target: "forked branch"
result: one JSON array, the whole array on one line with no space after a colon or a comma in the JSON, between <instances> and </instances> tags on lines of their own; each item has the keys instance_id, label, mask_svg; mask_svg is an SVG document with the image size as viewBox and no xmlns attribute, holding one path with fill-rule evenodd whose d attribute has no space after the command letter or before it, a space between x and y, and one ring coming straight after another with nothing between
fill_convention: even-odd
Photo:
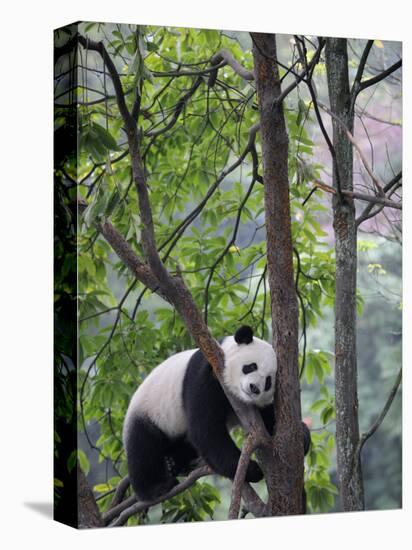
<instances>
[{"instance_id":1,"label":"forked branch","mask_svg":"<svg viewBox=\"0 0 412 550\"><path fill-rule=\"evenodd\" d=\"M136 501L135 495L110 510L102 517L106 525L113 526L117 526L124 525L130 517L139 513L153 506L171 498L181 493L191 487L198 479L212 474L214 472L207 466L203 466L193 471L177 485L171 489L168 493L150 501Z\"/></svg>"}]
</instances>

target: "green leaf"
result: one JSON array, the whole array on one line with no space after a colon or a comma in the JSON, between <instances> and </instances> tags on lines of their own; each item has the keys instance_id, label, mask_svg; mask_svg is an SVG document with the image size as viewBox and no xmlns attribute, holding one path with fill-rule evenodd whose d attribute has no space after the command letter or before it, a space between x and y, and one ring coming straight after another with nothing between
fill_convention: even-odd
<instances>
[{"instance_id":1,"label":"green leaf","mask_svg":"<svg viewBox=\"0 0 412 550\"><path fill-rule=\"evenodd\" d=\"M88 273L93 278L96 274L96 267L89 255L85 254L78 257L79 270L86 269Z\"/></svg>"},{"instance_id":2,"label":"green leaf","mask_svg":"<svg viewBox=\"0 0 412 550\"><path fill-rule=\"evenodd\" d=\"M307 108L304 101L300 98L299 97L298 106L298 115L296 121L296 125L300 128L303 118L305 114L306 116Z\"/></svg>"},{"instance_id":3,"label":"green leaf","mask_svg":"<svg viewBox=\"0 0 412 550\"><path fill-rule=\"evenodd\" d=\"M89 31L97 25L97 23L93 22L89 23L88 22L85 26L84 31L87 32Z\"/></svg>"},{"instance_id":4,"label":"green leaf","mask_svg":"<svg viewBox=\"0 0 412 550\"><path fill-rule=\"evenodd\" d=\"M103 493L110 491L113 488L111 484L107 483L101 483L103 484L98 484L93 487L94 492Z\"/></svg>"},{"instance_id":5,"label":"green leaf","mask_svg":"<svg viewBox=\"0 0 412 550\"><path fill-rule=\"evenodd\" d=\"M320 399L316 401L311 405L311 409L314 413L315 412L319 410L324 407L326 403L328 402L323 399Z\"/></svg>"},{"instance_id":6,"label":"green leaf","mask_svg":"<svg viewBox=\"0 0 412 550\"><path fill-rule=\"evenodd\" d=\"M97 139L100 139L105 148L109 150L119 151L120 150L114 138L110 133L110 132L100 125L95 122L92 123L92 128L96 135Z\"/></svg>"},{"instance_id":7,"label":"green leaf","mask_svg":"<svg viewBox=\"0 0 412 550\"><path fill-rule=\"evenodd\" d=\"M313 362L307 361L305 367L305 377L308 384L311 385L313 381L314 376L314 372L312 364L312 363Z\"/></svg>"},{"instance_id":8,"label":"green leaf","mask_svg":"<svg viewBox=\"0 0 412 550\"><path fill-rule=\"evenodd\" d=\"M119 204L121 199L119 191L115 189L109 199L107 205L105 212L106 217L110 217L114 212Z\"/></svg>"},{"instance_id":9,"label":"green leaf","mask_svg":"<svg viewBox=\"0 0 412 550\"><path fill-rule=\"evenodd\" d=\"M136 52L137 48L137 44L135 35L134 34L125 42L126 48L127 50L130 55L134 55Z\"/></svg>"},{"instance_id":10,"label":"green leaf","mask_svg":"<svg viewBox=\"0 0 412 550\"><path fill-rule=\"evenodd\" d=\"M153 51L158 51L159 47L155 42L147 41L146 44L147 49L152 52Z\"/></svg>"},{"instance_id":11,"label":"green leaf","mask_svg":"<svg viewBox=\"0 0 412 550\"><path fill-rule=\"evenodd\" d=\"M85 474L86 475L88 474L90 469L90 465L88 459L86 455L82 449L78 449L78 457L80 465L80 467Z\"/></svg>"}]
</instances>

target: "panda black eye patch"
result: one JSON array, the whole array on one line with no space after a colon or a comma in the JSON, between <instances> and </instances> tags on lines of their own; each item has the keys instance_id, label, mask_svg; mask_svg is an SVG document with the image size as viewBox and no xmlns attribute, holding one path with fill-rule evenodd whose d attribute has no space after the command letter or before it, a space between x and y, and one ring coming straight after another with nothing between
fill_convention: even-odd
<instances>
[{"instance_id":1,"label":"panda black eye patch","mask_svg":"<svg viewBox=\"0 0 412 550\"><path fill-rule=\"evenodd\" d=\"M270 387L271 389L272 384L272 380L270 376L269 375L266 379L265 384L264 391L269 391Z\"/></svg>"},{"instance_id":2,"label":"panda black eye patch","mask_svg":"<svg viewBox=\"0 0 412 550\"><path fill-rule=\"evenodd\" d=\"M245 365L243 366L242 371L245 375L255 371L258 369L256 363L250 363L252 364Z\"/></svg>"}]
</instances>

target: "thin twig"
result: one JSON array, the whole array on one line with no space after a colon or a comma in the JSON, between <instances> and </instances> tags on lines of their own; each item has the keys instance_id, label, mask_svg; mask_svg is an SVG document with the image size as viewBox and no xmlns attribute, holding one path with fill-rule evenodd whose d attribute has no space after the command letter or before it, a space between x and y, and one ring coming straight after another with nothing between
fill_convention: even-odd
<instances>
[{"instance_id":1,"label":"thin twig","mask_svg":"<svg viewBox=\"0 0 412 550\"><path fill-rule=\"evenodd\" d=\"M122 502L127 491L130 486L130 481L128 476L125 476L119 483L115 491L114 496L111 503L110 508L111 509L118 505L121 501Z\"/></svg>"},{"instance_id":2,"label":"thin twig","mask_svg":"<svg viewBox=\"0 0 412 550\"><path fill-rule=\"evenodd\" d=\"M379 196L384 197L383 184L380 180L373 172L368 162L359 145L352 134L347 127L343 121L325 105L318 101L318 105L326 112L335 120L341 125L345 132L348 139L353 146L357 151L367 172L371 178L377 190Z\"/></svg>"},{"instance_id":3,"label":"thin twig","mask_svg":"<svg viewBox=\"0 0 412 550\"><path fill-rule=\"evenodd\" d=\"M221 253L216 259L211 268L206 282L204 296L204 317L205 323L207 323L208 317L209 290L213 277L214 273L217 267L220 262L229 251L230 248L235 244L240 222L241 215L244 207L251 193L256 182L257 181L253 178L251 183L240 205L238 210L237 215L234 226L233 233L231 238L224 249Z\"/></svg>"},{"instance_id":4,"label":"thin twig","mask_svg":"<svg viewBox=\"0 0 412 550\"><path fill-rule=\"evenodd\" d=\"M360 90L360 85L364 71L368 56L375 40L369 40L366 45L363 52L359 63L357 72L352 86L351 95L351 113L353 113L357 95Z\"/></svg>"},{"instance_id":5,"label":"thin twig","mask_svg":"<svg viewBox=\"0 0 412 550\"><path fill-rule=\"evenodd\" d=\"M298 86L301 81L308 82L312 77L313 72L320 59L321 53L325 45L325 41L323 38L319 38L319 44L317 49L315 53L310 62L306 64L305 69L301 73L297 74L295 80L287 87L283 91L274 101L272 105L272 109L274 109Z\"/></svg>"},{"instance_id":6,"label":"thin twig","mask_svg":"<svg viewBox=\"0 0 412 550\"><path fill-rule=\"evenodd\" d=\"M354 454L353 462L354 466L360 459L361 452L363 447L366 442L378 429L382 423L386 416L392 404L402 380L402 366L398 373L384 406L376 420L367 432L364 432L361 436Z\"/></svg>"},{"instance_id":7,"label":"thin twig","mask_svg":"<svg viewBox=\"0 0 412 550\"><path fill-rule=\"evenodd\" d=\"M338 165L336 156L336 152L334 147L323 122L319 109L317 96L312 81L312 75L309 71L306 52L306 48L304 40L296 36L296 43L300 56L308 74L308 77L305 81L309 90L312 102L319 127L326 142L334 163L336 178L335 176L337 195L340 201L342 200L342 189Z\"/></svg>"},{"instance_id":8,"label":"thin twig","mask_svg":"<svg viewBox=\"0 0 412 550\"><path fill-rule=\"evenodd\" d=\"M386 198L357 192L354 191L342 190L342 194L346 196L364 201L375 204L380 204L387 207L402 210L402 204L390 200ZM321 189L327 192L335 195L337 192L335 188L328 185L317 179L313 180L316 189ZM303 201L306 202L308 197Z\"/></svg>"},{"instance_id":9,"label":"thin twig","mask_svg":"<svg viewBox=\"0 0 412 550\"><path fill-rule=\"evenodd\" d=\"M377 208L373 210L374 206L377 203L370 202L356 220L357 227L366 220L371 218L381 212L385 205L382 205ZM393 187L395 187L402 178L402 171L400 171L389 183L385 185L383 189L386 195Z\"/></svg>"}]
</instances>

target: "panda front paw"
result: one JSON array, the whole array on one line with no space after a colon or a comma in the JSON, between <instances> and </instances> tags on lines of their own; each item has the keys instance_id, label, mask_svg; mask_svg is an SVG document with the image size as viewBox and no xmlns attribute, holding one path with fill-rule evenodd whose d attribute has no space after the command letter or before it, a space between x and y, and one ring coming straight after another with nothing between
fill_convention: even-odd
<instances>
[{"instance_id":1,"label":"panda front paw","mask_svg":"<svg viewBox=\"0 0 412 550\"><path fill-rule=\"evenodd\" d=\"M245 480L250 483L254 483L258 482L262 480L264 476L262 471L258 464L254 461L251 461L249 464Z\"/></svg>"},{"instance_id":2,"label":"panda front paw","mask_svg":"<svg viewBox=\"0 0 412 550\"><path fill-rule=\"evenodd\" d=\"M174 460L173 457L169 456L165 456L165 461L166 467L169 473L172 477L175 477L178 473L176 470L176 465Z\"/></svg>"}]
</instances>

